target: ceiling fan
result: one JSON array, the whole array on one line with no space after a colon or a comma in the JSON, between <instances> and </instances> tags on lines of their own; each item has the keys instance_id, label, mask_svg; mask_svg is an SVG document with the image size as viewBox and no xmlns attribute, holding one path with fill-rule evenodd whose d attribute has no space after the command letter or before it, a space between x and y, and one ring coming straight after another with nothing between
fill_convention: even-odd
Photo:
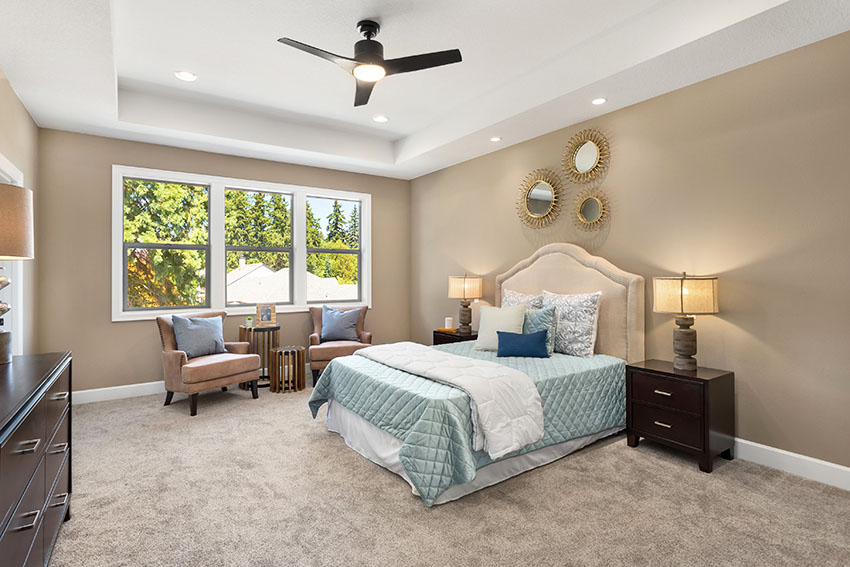
<instances>
[{"instance_id":1,"label":"ceiling fan","mask_svg":"<svg viewBox=\"0 0 850 567\"><path fill-rule=\"evenodd\" d=\"M279 38L279 42L332 62L354 75L356 80L355 107L367 104L375 83L386 76L427 69L444 65L462 62L460 50L456 49L385 60L383 56L383 45L373 39L380 30L379 24L371 20L361 20L357 25L360 33L366 38L355 43L353 58L343 57L297 41L289 38Z\"/></svg>"}]
</instances>

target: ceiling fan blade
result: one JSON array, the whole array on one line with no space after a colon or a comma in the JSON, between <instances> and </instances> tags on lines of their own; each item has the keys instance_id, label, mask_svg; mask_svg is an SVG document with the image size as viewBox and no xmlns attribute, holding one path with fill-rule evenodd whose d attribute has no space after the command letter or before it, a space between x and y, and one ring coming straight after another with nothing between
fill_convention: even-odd
<instances>
[{"instance_id":1,"label":"ceiling fan blade","mask_svg":"<svg viewBox=\"0 0 850 567\"><path fill-rule=\"evenodd\" d=\"M403 73L427 69L440 66L461 62L462 60L460 49L449 50L387 60L384 61L384 66L387 75Z\"/></svg>"},{"instance_id":2,"label":"ceiling fan blade","mask_svg":"<svg viewBox=\"0 0 850 567\"><path fill-rule=\"evenodd\" d=\"M356 83L356 89L354 107L365 105L368 103L373 88L376 83L357 80Z\"/></svg>"},{"instance_id":3,"label":"ceiling fan blade","mask_svg":"<svg viewBox=\"0 0 850 567\"><path fill-rule=\"evenodd\" d=\"M302 51L322 58L332 62L338 65L347 71L351 72L357 64L355 60L334 54L289 38L279 38L277 42L293 47Z\"/></svg>"}]
</instances>

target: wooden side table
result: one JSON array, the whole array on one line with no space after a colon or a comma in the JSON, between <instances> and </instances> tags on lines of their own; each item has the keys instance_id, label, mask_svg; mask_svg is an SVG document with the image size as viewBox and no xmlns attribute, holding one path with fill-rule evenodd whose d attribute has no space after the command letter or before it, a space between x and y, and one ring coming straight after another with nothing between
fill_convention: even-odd
<instances>
[{"instance_id":1,"label":"wooden side table","mask_svg":"<svg viewBox=\"0 0 850 567\"><path fill-rule=\"evenodd\" d=\"M270 392L279 393L286 391L290 392L304 390L305 384L306 348L302 346L285 346L271 349L270 356Z\"/></svg>"},{"instance_id":2,"label":"wooden side table","mask_svg":"<svg viewBox=\"0 0 850 567\"><path fill-rule=\"evenodd\" d=\"M473 331L470 335L463 335L456 333L449 333L434 330L433 333L432 345L438 345L458 342L473 341L477 340L478 336L477 332Z\"/></svg>"},{"instance_id":3,"label":"wooden side table","mask_svg":"<svg viewBox=\"0 0 850 567\"><path fill-rule=\"evenodd\" d=\"M249 342L249 351L259 355L261 360L259 380L269 380L270 376L269 354L271 349L279 347L280 337L280 325L248 327L240 324L239 331L239 342ZM240 388L247 389L247 384L240 384ZM260 386L268 386L267 383Z\"/></svg>"}]
</instances>

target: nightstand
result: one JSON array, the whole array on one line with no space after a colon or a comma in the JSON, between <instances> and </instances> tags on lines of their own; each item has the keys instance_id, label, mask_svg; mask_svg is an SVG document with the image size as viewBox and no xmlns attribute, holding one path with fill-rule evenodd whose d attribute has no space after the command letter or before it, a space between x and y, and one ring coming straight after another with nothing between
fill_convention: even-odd
<instances>
[{"instance_id":1,"label":"nightstand","mask_svg":"<svg viewBox=\"0 0 850 567\"><path fill-rule=\"evenodd\" d=\"M698 456L699 470L709 473L713 470L713 459L718 455L731 461L735 434L734 409L734 372L700 367L691 371L675 370L671 362L655 360L626 365L627 444L635 448L643 437Z\"/></svg>"},{"instance_id":2,"label":"nightstand","mask_svg":"<svg viewBox=\"0 0 850 567\"><path fill-rule=\"evenodd\" d=\"M462 335L455 333L447 333L434 330L433 333L433 339L432 344L436 345L468 341L473 341L477 340L478 334L474 331L469 335Z\"/></svg>"}]
</instances>

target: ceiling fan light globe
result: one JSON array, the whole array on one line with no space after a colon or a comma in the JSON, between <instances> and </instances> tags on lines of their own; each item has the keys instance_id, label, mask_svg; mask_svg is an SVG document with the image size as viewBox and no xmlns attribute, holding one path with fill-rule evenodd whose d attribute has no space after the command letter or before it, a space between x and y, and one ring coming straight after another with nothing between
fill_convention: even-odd
<instances>
[{"instance_id":1,"label":"ceiling fan light globe","mask_svg":"<svg viewBox=\"0 0 850 567\"><path fill-rule=\"evenodd\" d=\"M353 73L357 79L366 82L376 82L385 77L386 73L385 69L382 66L373 64L360 64L354 68Z\"/></svg>"}]
</instances>

